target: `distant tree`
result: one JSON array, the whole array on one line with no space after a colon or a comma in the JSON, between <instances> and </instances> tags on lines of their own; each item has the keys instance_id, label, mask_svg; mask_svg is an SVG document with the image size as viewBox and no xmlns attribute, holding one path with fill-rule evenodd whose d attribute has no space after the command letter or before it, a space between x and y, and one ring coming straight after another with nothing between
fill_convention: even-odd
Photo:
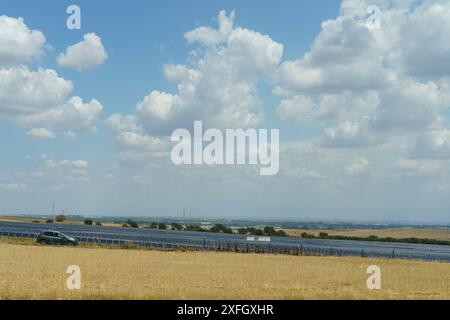
<instances>
[{"instance_id":1,"label":"distant tree","mask_svg":"<svg viewBox=\"0 0 450 320\"><path fill-rule=\"evenodd\" d=\"M129 227L135 228L139 228L139 227L138 223L133 220L129 219L128 219L126 223Z\"/></svg>"},{"instance_id":2,"label":"distant tree","mask_svg":"<svg viewBox=\"0 0 450 320\"><path fill-rule=\"evenodd\" d=\"M173 223L171 224L173 228L177 230L181 230L183 229L182 225L181 225L177 223Z\"/></svg>"},{"instance_id":3,"label":"distant tree","mask_svg":"<svg viewBox=\"0 0 450 320\"><path fill-rule=\"evenodd\" d=\"M315 236L311 234L305 233L307 232L302 232L301 235L302 238L315 238Z\"/></svg>"},{"instance_id":4,"label":"distant tree","mask_svg":"<svg viewBox=\"0 0 450 320\"><path fill-rule=\"evenodd\" d=\"M46 223L52 224L50 223L54 223L53 219L48 219L47 218Z\"/></svg>"},{"instance_id":5,"label":"distant tree","mask_svg":"<svg viewBox=\"0 0 450 320\"><path fill-rule=\"evenodd\" d=\"M55 217L55 221L58 222L64 222L66 220L65 215L61 214L62 215L58 215Z\"/></svg>"},{"instance_id":6,"label":"distant tree","mask_svg":"<svg viewBox=\"0 0 450 320\"><path fill-rule=\"evenodd\" d=\"M247 234L248 231L247 228L239 228L238 231L238 233L243 235Z\"/></svg>"},{"instance_id":7,"label":"distant tree","mask_svg":"<svg viewBox=\"0 0 450 320\"><path fill-rule=\"evenodd\" d=\"M254 233L254 235L259 236L263 236L264 234L263 230L259 229L256 229Z\"/></svg>"},{"instance_id":8,"label":"distant tree","mask_svg":"<svg viewBox=\"0 0 450 320\"><path fill-rule=\"evenodd\" d=\"M95 221L95 225L98 226L102 226L102 223L97 221L96 223Z\"/></svg>"},{"instance_id":9,"label":"distant tree","mask_svg":"<svg viewBox=\"0 0 450 320\"><path fill-rule=\"evenodd\" d=\"M248 233L252 235L254 235L256 230L254 227L248 227L247 230Z\"/></svg>"},{"instance_id":10,"label":"distant tree","mask_svg":"<svg viewBox=\"0 0 450 320\"><path fill-rule=\"evenodd\" d=\"M151 222L150 227L150 228L155 229L159 228L158 227L158 223L156 222Z\"/></svg>"},{"instance_id":11,"label":"distant tree","mask_svg":"<svg viewBox=\"0 0 450 320\"><path fill-rule=\"evenodd\" d=\"M124 227L128 228L129 227L128 224L123 224L122 227Z\"/></svg>"},{"instance_id":12,"label":"distant tree","mask_svg":"<svg viewBox=\"0 0 450 320\"><path fill-rule=\"evenodd\" d=\"M135 228L139 228L139 226L137 222L133 221L129 221L129 223L128 223L130 227Z\"/></svg>"},{"instance_id":13,"label":"distant tree","mask_svg":"<svg viewBox=\"0 0 450 320\"><path fill-rule=\"evenodd\" d=\"M269 236L276 235L277 233L275 229L273 229L275 228L271 226L267 226L263 228L263 231L265 235Z\"/></svg>"},{"instance_id":14,"label":"distant tree","mask_svg":"<svg viewBox=\"0 0 450 320\"><path fill-rule=\"evenodd\" d=\"M233 230L230 228L226 227L223 229L223 233L232 234L233 234Z\"/></svg>"},{"instance_id":15,"label":"distant tree","mask_svg":"<svg viewBox=\"0 0 450 320\"><path fill-rule=\"evenodd\" d=\"M286 237L288 235L284 232L286 231L280 230L278 230L277 233L277 235L282 237Z\"/></svg>"},{"instance_id":16,"label":"distant tree","mask_svg":"<svg viewBox=\"0 0 450 320\"><path fill-rule=\"evenodd\" d=\"M165 223L159 223L158 228L164 230L168 229L167 228L167 227Z\"/></svg>"},{"instance_id":17,"label":"distant tree","mask_svg":"<svg viewBox=\"0 0 450 320\"><path fill-rule=\"evenodd\" d=\"M217 233L221 232L221 231L223 227L223 225L217 224L215 225L210 228L210 232Z\"/></svg>"},{"instance_id":18,"label":"distant tree","mask_svg":"<svg viewBox=\"0 0 450 320\"><path fill-rule=\"evenodd\" d=\"M93 225L93 221L90 219L85 219L84 222L85 225Z\"/></svg>"},{"instance_id":19,"label":"distant tree","mask_svg":"<svg viewBox=\"0 0 450 320\"><path fill-rule=\"evenodd\" d=\"M328 233L322 232L319 233L319 238L325 239L329 237Z\"/></svg>"},{"instance_id":20,"label":"distant tree","mask_svg":"<svg viewBox=\"0 0 450 320\"><path fill-rule=\"evenodd\" d=\"M208 230L206 230L200 226L198 225L196 225L194 229L194 231L199 232L205 232Z\"/></svg>"},{"instance_id":21,"label":"distant tree","mask_svg":"<svg viewBox=\"0 0 450 320\"><path fill-rule=\"evenodd\" d=\"M211 232L218 233L233 233L232 229L227 227L222 224L215 224L210 230Z\"/></svg>"},{"instance_id":22,"label":"distant tree","mask_svg":"<svg viewBox=\"0 0 450 320\"><path fill-rule=\"evenodd\" d=\"M33 220L35 221L32 221L32 223L39 223L41 222L37 220Z\"/></svg>"},{"instance_id":23,"label":"distant tree","mask_svg":"<svg viewBox=\"0 0 450 320\"><path fill-rule=\"evenodd\" d=\"M187 225L185 228L185 230L190 231L201 232L205 232L206 230L201 227L202 226L196 225Z\"/></svg>"}]
</instances>

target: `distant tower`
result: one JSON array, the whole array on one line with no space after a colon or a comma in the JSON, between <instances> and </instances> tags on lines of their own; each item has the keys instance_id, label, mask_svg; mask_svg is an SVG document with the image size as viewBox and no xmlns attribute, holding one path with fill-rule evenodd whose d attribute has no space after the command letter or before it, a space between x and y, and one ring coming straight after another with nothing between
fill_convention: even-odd
<instances>
[{"instance_id":1,"label":"distant tower","mask_svg":"<svg viewBox=\"0 0 450 320\"><path fill-rule=\"evenodd\" d=\"M53 199L52 208L52 214L55 215L55 203Z\"/></svg>"},{"instance_id":2,"label":"distant tower","mask_svg":"<svg viewBox=\"0 0 450 320\"><path fill-rule=\"evenodd\" d=\"M187 218L186 217L186 212L187 211L183 210L183 219Z\"/></svg>"}]
</instances>

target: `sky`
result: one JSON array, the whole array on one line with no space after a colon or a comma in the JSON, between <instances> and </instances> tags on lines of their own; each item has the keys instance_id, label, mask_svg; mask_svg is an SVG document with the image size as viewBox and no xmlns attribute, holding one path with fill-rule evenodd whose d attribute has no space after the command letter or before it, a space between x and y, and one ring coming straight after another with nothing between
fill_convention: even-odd
<instances>
[{"instance_id":1,"label":"sky","mask_svg":"<svg viewBox=\"0 0 450 320\"><path fill-rule=\"evenodd\" d=\"M430 222L449 222L450 192L450 132L448 119L450 103L450 2L441 0L414 0L224 1L55 1L36 2L2 0L0 7L0 142L3 147L0 159L0 214L51 214L54 199L57 211L69 214L181 217L185 209L187 217ZM261 176L258 165L174 165L170 155L174 144L169 137L174 130L184 128L191 131L196 120L202 121L205 129L279 129L279 170L275 176ZM80 29L69 29L67 7L77 5L80 9Z\"/></svg>"}]
</instances>

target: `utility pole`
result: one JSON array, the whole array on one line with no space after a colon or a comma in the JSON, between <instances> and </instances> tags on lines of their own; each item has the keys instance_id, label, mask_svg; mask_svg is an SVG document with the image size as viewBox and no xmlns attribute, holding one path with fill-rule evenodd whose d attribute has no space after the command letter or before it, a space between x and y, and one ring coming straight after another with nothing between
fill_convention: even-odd
<instances>
[{"instance_id":1,"label":"utility pole","mask_svg":"<svg viewBox=\"0 0 450 320\"><path fill-rule=\"evenodd\" d=\"M55 214L55 203L53 199L52 210L53 217Z\"/></svg>"}]
</instances>

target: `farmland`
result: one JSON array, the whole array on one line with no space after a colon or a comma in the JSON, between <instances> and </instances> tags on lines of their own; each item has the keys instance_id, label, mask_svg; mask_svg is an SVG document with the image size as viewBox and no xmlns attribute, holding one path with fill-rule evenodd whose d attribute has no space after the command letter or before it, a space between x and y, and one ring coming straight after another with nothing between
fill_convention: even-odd
<instances>
[{"instance_id":1,"label":"farmland","mask_svg":"<svg viewBox=\"0 0 450 320\"><path fill-rule=\"evenodd\" d=\"M290 229L284 229L287 235L295 237L300 237L303 232L317 236L322 232L326 233L331 236L359 237L364 238L371 236L376 236L380 238L387 238L389 237L397 239L414 238L429 239L450 241L450 228L405 228L394 228L372 229L352 229L338 230L334 229L312 230Z\"/></svg>"},{"instance_id":2,"label":"farmland","mask_svg":"<svg viewBox=\"0 0 450 320\"><path fill-rule=\"evenodd\" d=\"M450 267L448 263L350 257L326 257L200 252L194 252L91 248L46 247L0 242L0 298L5 299L218 299L450 299ZM382 272L382 290L368 290L366 286L367 275L366 270L369 265L379 265ZM79 265L82 273L81 289L71 291L66 288L67 270L68 265Z\"/></svg>"}]
</instances>

